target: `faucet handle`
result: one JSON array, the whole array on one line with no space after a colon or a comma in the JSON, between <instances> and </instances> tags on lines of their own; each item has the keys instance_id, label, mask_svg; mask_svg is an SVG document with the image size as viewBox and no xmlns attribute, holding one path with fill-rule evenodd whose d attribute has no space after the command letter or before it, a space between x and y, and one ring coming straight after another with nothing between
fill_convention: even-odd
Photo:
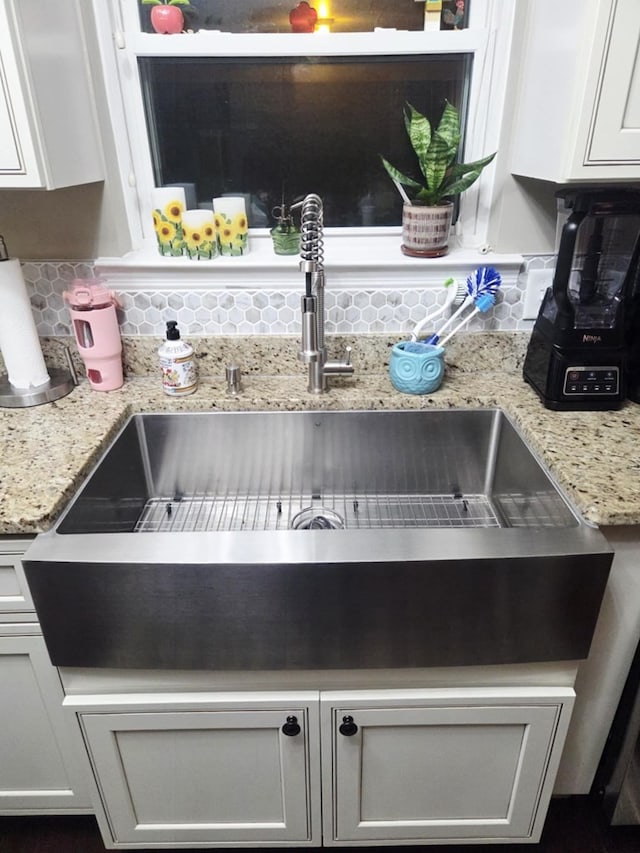
<instances>
[{"instance_id":1,"label":"faucet handle","mask_svg":"<svg viewBox=\"0 0 640 853\"><path fill-rule=\"evenodd\" d=\"M348 345L345 348L345 356L343 361L329 361L325 362L323 370L326 375L351 375L354 373L354 369L351 360L352 347Z\"/></svg>"},{"instance_id":2,"label":"faucet handle","mask_svg":"<svg viewBox=\"0 0 640 853\"><path fill-rule=\"evenodd\" d=\"M225 376L227 384L227 393L233 396L237 395L242 391L241 376L241 368L236 364L230 364L225 367Z\"/></svg>"}]
</instances>

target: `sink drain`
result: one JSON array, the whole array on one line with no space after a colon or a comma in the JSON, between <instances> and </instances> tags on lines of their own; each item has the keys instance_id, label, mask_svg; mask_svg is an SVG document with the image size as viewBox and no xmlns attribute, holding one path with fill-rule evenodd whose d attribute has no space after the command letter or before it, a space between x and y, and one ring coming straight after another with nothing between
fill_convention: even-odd
<instances>
[{"instance_id":1,"label":"sink drain","mask_svg":"<svg viewBox=\"0 0 640 853\"><path fill-rule=\"evenodd\" d=\"M325 507L311 506L303 509L294 516L291 522L291 529L300 530L325 529L340 529L344 528L344 519L334 511Z\"/></svg>"}]
</instances>

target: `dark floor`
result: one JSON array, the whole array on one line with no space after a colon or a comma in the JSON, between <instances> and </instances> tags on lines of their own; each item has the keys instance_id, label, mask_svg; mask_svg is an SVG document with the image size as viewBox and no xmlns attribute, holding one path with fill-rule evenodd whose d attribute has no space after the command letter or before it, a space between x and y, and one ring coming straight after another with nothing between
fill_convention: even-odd
<instances>
[{"instance_id":1,"label":"dark floor","mask_svg":"<svg viewBox=\"0 0 640 853\"><path fill-rule=\"evenodd\" d=\"M408 853L412 850L422 849L428 853L524 853L528 850L537 853L640 853L640 827L610 827L603 818L598 805L585 796L552 800L540 845L439 845L420 848L409 846L397 847L351 848L362 851L370 850L376 853L394 850L398 853ZM94 818L87 816L78 817L53 816L49 817L0 817L0 853L103 853L104 847ZM164 848L165 853L172 853L170 849Z\"/></svg>"}]
</instances>

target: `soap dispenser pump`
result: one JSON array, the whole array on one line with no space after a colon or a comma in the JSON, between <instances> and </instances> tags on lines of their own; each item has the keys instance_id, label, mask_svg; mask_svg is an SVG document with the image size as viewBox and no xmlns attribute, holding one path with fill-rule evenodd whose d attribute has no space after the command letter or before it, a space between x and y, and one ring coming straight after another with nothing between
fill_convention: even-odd
<instances>
[{"instance_id":1,"label":"soap dispenser pump","mask_svg":"<svg viewBox=\"0 0 640 853\"><path fill-rule=\"evenodd\" d=\"M198 381L194 350L190 344L182 339L176 321L166 321L166 339L158 350L162 379L162 386L165 393L170 396L186 396L196 391Z\"/></svg>"}]
</instances>

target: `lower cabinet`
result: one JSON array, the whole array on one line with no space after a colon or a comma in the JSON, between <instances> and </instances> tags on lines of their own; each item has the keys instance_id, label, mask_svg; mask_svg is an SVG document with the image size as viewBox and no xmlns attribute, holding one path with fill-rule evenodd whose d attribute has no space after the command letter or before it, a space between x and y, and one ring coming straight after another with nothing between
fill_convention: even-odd
<instances>
[{"instance_id":1,"label":"lower cabinet","mask_svg":"<svg viewBox=\"0 0 640 853\"><path fill-rule=\"evenodd\" d=\"M444 689L213 694L163 694L68 696L64 703L79 715L95 779L94 802L106 846L328 846L360 844L428 844L518 841L534 843L539 840L575 696L570 688Z\"/></svg>"},{"instance_id":2,"label":"lower cabinet","mask_svg":"<svg viewBox=\"0 0 640 853\"><path fill-rule=\"evenodd\" d=\"M63 693L57 671L51 664L37 623L0 623L0 814L70 813L91 810L87 787L80 763L82 745L79 733L64 716L62 707Z\"/></svg>"},{"instance_id":3,"label":"lower cabinet","mask_svg":"<svg viewBox=\"0 0 640 853\"><path fill-rule=\"evenodd\" d=\"M208 698L199 703L175 702L173 708L107 713L82 713L81 720L112 839L105 837L105 844L150 846L166 844L181 846L276 843L309 844L320 832L313 832L312 821L319 818L318 715L317 702L305 702L304 696L282 697L274 703L256 694L231 700Z\"/></svg>"},{"instance_id":4,"label":"lower cabinet","mask_svg":"<svg viewBox=\"0 0 640 853\"><path fill-rule=\"evenodd\" d=\"M408 692L394 697L325 695L322 700L323 735L328 739L323 768L324 844L384 841L422 844L484 840L539 841L572 705L572 690L550 695L524 691L506 693L466 690Z\"/></svg>"},{"instance_id":5,"label":"lower cabinet","mask_svg":"<svg viewBox=\"0 0 640 853\"><path fill-rule=\"evenodd\" d=\"M30 540L16 537L0 536L0 815L21 815L90 812L91 806L85 769L84 746L77 722L67 718L62 706L64 695L58 671L50 661L22 568L21 560Z\"/></svg>"}]
</instances>

